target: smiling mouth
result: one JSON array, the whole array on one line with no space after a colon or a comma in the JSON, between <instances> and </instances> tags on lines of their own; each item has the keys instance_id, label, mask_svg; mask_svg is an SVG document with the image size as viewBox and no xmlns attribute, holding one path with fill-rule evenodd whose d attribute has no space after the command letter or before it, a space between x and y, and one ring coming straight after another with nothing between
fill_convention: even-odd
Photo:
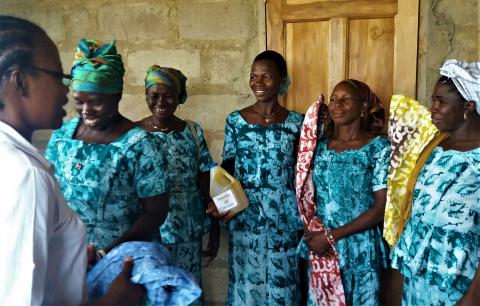
<instances>
[{"instance_id":1,"label":"smiling mouth","mask_svg":"<svg viewBox=\"0 0 480 306\"><path fill-rule=\"evenodd\" d=\"M168 108L164 107L156 107L155 106L154 111L157 112L163 113L168 111Z\"/></svg>"},{"instance_id":2,"label":"smiling mouth","mask_svg":"<svg viewBox=\"0 0 480 306\"><path fill-rule=\"evenodd\" d=\"M94 124L98 123L99 119L91 119L85 118L83 119L85 124L88 125L96 125Z\"/></svg>"}]
</instances>

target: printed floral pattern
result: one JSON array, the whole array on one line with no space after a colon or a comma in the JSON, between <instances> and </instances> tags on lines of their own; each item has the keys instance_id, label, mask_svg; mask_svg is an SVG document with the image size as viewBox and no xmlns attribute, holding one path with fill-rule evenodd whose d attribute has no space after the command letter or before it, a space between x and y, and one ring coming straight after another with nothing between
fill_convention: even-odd
<instances>
[{"instance_id":1,"label":"printed floral pattern","mask_svg":"<svg viewBox=\"0 0 480 306\"><path fill-rule=\"evenodd\" d=\"M327 228L336 228L349 223L374 206L374 192L386 188L387 174L389 161L390 147L388 140L383 137L378 136L363 147L357 150L347 150L339 153L328 149L328 142L324 139L318 143L315 154L314 161L313 181L315 186L317 208L316 212ZM382 267L386 266L387 251L382 238L382 234L379 226L359 233L357 233L335 242L339 258L342 280L347 305L379 305L379 278ZM308 248L304 240L298 248L303 257L308 258ZM309 300L309 305L315 305L312 296Z\"/></svg>"},{"instance_id":2,"label":"printed floral pattern","mask_svg":"<svg viewBox=\"0 0 480 306\"><path fill-rule=\"evenodd\" d=\"M480 208L480 149L463 152L452 150L445 151L440 147L436 147L432 153L419 175L415 188L411 216L406 225L404 232L394 250L392 258L392 266L400 270L406 278L411 278L416 283L422 282L448 294L444 294L445 299L439 302L449 305L454 305L467 290L473 278L479 264L480 252L480 228L478 219ZM416 286L405 286L404 298L415 300L418 293L414 292Z\"/></svg>"},{"instance_id":3,"label":"printed floral pattern","mask_svg":"<svg viewBox=\"0 0 480 306\"><path fill-rule=\"evenodd\" d=\"M160 144L154 136L140 128L133 128L109 144L90 144L72 138L80 119L76 118L66 123L52 134L45 153L46 158L50 160L55 168L55 173L69 206L77 212L87 227L88 242L96 245L97 249L105 248L126 232L141 214L140 198L146 198L168 192L169 188L168 178L166 174L167 164L164 154L159 150Z\"/></svg>"},{"instance_id":4,"label":"printed floral pattern","mask_svg":"<svg viewBox=\"0 0 480 306\"><path fill-rule=\"evenodd\" d=\"M294 251L301 234L302 225L297 208L294 183L296 152L303 117L299 114L291 111L283 123L270 125L266 127L246 122L238 111L230 114L227 118L225 130L225 141L223 153L223 160L235 159L235 176L241 181L249 199L249 207L227 223L230 235L228 305L298 305L300 296L299 287L298 258Z\"/></svg>"}]
</instances>

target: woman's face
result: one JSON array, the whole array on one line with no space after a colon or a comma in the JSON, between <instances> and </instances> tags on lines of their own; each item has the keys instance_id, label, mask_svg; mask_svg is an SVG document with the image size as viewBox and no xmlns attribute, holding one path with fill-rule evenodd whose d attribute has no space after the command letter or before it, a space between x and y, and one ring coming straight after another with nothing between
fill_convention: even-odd
<instances>
[{"instance_id":1,"label":"woman's face","mask_svg":"<svg viewBox=\"0 0 480 306\"><path fill-rule=\"evenodd\" d=\"M175 112L177 108L179 103L178 96L175 90L171 87L159 84L151 86L147 88L146 99L148 107L154 117L159 121L167 119L171 117Z\"/></svg>"},{"instance_id":2,"label":"woman's face","mask_svg":"<svg viewBox=\"0 0 480 306\"><path fill-rule=\"evenodd\" d=\"M277 67L273 60L259 60L261 61L256 61L252 64L250 77L249 84L252 91L258 102L265 102L270 101L278 97L279 90L282 83L283 82Z\"/></svg>"},{"instance_id":3,"label":"woman's face","mask_svg":"<svg viewBox=\"0 0 480 306\"><path fill-rule=\"evenodd\" d=\"M464 121L465 104L462 100L457 91L453 89L448 85L437 82L434 88L434 91L432 95L432 103L430 109L432 121L439 130L443 132L449 132L458 129Z\"/></svg>"},{"instance_id":4,"label":"woman's face","mask_svg":"<svg viewBox=\"0 0 480 306\"><path fill-rule=\"evenodd\" d=\"M360 120L363 106L358 95L352 87L346 83L343 82L336 85L332 92L328 106L328 110L331 118L335 125L346 125L351 123L356 120Z\"/></svg>"},{"instance_id":5,"label":"woman's face","mask_svg":"<svg viewBox=\"0 0 480 306\"><path fill-rule=\"evenodd\" d=\"M27 112L25 111L26 120L32 130L41 129L58 129L62 124L63 118L66 114L62 107L68 102L67 96L68 89L63 83L62 78L54 76L50 73L39 70L34 68L44 69L46 71L54 72L61 75L62 71L62 67L57 49L53 42L48 37L44 36L37 39L33 61L33 71L36 75L32 77L32 81L29 88L29 96L32 100L29 104Z\"/></svg>"},{"instance_id":6,"label":"woman's face","mask_svg":"<svg viewBox=\"0 0 480 306\"><path fill-rule=\"evenodd\" d=\"M121 98L121 94L104 94L91 92L73 91L74 107L77 112L83 120L84 124L89 128L95 130L103 130L109 126L114 118L116 118L118 114L118 104Z\"/></svg>"}]
</instances>

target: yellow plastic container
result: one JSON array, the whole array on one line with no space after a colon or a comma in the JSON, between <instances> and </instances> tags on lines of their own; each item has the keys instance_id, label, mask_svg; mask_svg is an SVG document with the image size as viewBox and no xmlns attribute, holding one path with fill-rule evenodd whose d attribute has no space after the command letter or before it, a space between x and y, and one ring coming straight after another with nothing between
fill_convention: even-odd
<instances>
[{"instance_id":1,"label":"yellow plastic container","mask_svg":"<svg viewBox=\"0 0 480 306\"><path fill-rule=\"evenodd\" d=\"M247 208L249 204L248 198L239 181L229 174L226 170L215 164L213 164L210 170L210 195L214 202L218 211L220 214L230 212L235 215Z\"/></svg>"}]
</instances>

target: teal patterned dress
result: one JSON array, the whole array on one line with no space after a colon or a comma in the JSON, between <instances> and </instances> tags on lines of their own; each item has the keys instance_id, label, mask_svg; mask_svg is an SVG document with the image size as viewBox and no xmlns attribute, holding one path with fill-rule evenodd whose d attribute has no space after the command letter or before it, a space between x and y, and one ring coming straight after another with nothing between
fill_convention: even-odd
<instances>
[{"instance_id":1,"label":"teal patterned dress","mask_svg":"<svg viewBox=\"0 0 480 306\"><path fill-rule=\"evenodd\" d=\"M192 273L200 284L201 282L202 236L209 231L210 222L206 215L203 197L198 186L198 172L208 172L210 166L213 162L201 128L197 123L193 123L198 142L198 147L190 128L186 125L183 131L173 131L167 134L160 132L152 132L161 140L168 162L168 173L170 181L169 213L165 222L160 229L161 240L170 251L176 265Z\"/></svg>"},{"instance_id":2,"label":"teal patterned dress","mask_svg":"<svg viewBox=\"0 0 480 306\"><path fill-rule=\"evenodd\" d=\"M46 158L55 166L55 173L69 206L77 212L87 227L87 233L88 243L95 244L98 250L108 246L125 233L137 219L142 211L139 199L155 196L167 192L169 188L168 176L166 174L166 159L163 153L158 149L160 145L155 137L142 129L137 127L131 129L109 144L90 144L72 138L79 123L80 118L74 118L66 123L52 134L45 153Z\"/></svg>"},{"instance_id":3,"label":"teal patterned dress","mask_svg":"<svg viewBox=\"0 0 480 306\"><path fill-rule=\"evenodd\" d=\"M255 124L248 124L237 110L228 116L226 121L223 160L235 159L235 177L241 181L249 199L249 207L228 222L229 238L229 281L227 305L241 306L246 305L300 305L298 258L295 249L300 239L303 227L298 213L294 186L295 176L296 151L303 117L299 113L291 112L283 123L270 125L266 127Z\"/></svg>"},{"instance_id":4,"label":"teal patterned dress","mask_svg":"<svg viewBox=\"0 0 480 306\"><path fill-rule=\"evenodd\" d=\"M315 150L313 177L317 209L316 214L323 222L327 228L334 229L349 223L374 206L374 192L386 188L387 176L389 162L390 144L384 137L378 136L361 148L356 150L348 150L338 153L333 150L328 150L328 142L324 139L319 142ZM345 292L346 304L350 306L361 305L379 305L380 291L380 277L381 269L386 266L387 250L382 238L382 232L378 226L359 233L354 234L337 241L336 246L339 256L342 281ZM299 247L299 253L308 260L308 246L303 239ZM309 297L309 305L315 305L314 298Z\"/></svg>"},{"instance_id":5,"label":"teal patterned dress","mask_svg":"<svg viewBox=\"0 0 480 306\"><path fill-rule=\"evenodd\" d=\"M474 276L479 264L480 252L480 227L479 223L480 201L480 148L464 152L453 150L444 151L440 146L433 151L419 175L415 187L411 216L406 225L405 229L392 254L392 266L400 270L404 277L403 305L454 305L466 292Z\"/></svg>"}]
</instances>

